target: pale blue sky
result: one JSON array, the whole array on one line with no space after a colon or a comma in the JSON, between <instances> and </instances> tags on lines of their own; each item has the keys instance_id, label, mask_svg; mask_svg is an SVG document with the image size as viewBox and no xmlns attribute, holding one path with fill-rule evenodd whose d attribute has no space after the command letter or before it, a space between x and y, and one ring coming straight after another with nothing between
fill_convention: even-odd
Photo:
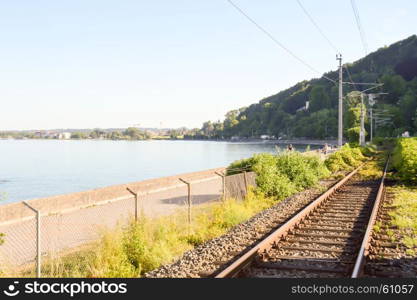
<instances>
[{"instance_id":1,"label":"pale blue sky","mask_svg":"<svg viewBox=\"0 0 417 300\"><path fill-rule=\"evenodd\" d=\"M155 0L151 1L129 0L62 0L58 1L0 0L0 130L61 128L126 127L136 123L149 127L177 127L181 126L198 127L206 120L222 119L226 111L248 105L303 80L318 76L280 49L224 0ZM243 9L290 49L322 73L336 68L335 53L305 16L295 0L233 0ZM417 0L356 0L370 52L416 33L417 23ZM330 39L342 52L346 61L354 61L364 55L349 0L301 0L304 5Z\"/></svg>"}]
</instances>

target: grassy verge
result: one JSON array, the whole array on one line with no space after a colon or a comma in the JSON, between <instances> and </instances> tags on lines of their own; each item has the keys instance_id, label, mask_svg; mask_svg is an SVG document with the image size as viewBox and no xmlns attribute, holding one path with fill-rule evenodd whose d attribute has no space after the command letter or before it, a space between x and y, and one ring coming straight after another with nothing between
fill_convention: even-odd
<instances>
[{"instance_id":1,"label":"grassy verge","mask_svg":"<svg viewBox=\"0 0 417 300\"><path fill-rule=\"evenodd\" d=\"M390 209L389 215L391 219L389 222L389 226L394 227L398 229L397 236L395 236L393 230L390 231L392 236L393 241L399 242L408 248L406 252L408 255L417 256L416 247L417 249L417 187L415 186L398 185L394 187L388 187L386 191L394 194L394 199L392 203L384 207Z\"/></svg>"},{"instance_id":2,"label":"grassy verge","mask_svg":"<svg viewBox=\"0 0 417 300\"><path fill-rule=\"evenodd\" d=\"M393 242L397 242L407 247L406 254L413 256L417 256L417 188L417 138L401 138L390 142L395 145L392 157L392 161L390 165L390 172L388 177L398 182L394 187L387 187L387 192L393 194L394 198L392 202L383 206L389 210L388 214L390 218L389 223L384 225L379 223L375 229L377 231L384 227L391 227L396 229L387 229L387 233L391 238Z\"/></svg>"}]
</instances>

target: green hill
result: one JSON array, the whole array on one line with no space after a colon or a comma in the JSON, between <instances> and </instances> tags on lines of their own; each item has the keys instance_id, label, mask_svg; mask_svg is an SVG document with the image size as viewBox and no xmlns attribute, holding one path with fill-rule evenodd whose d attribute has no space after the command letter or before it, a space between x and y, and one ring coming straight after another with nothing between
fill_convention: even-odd
<instances>
[{"instance_id":1,"label":"green hill","mask_svg":"<svg viewBox=\"0 0 417 300\"><path fill-rule=\"evenodd\" d=\"M289 88L249 106L228 112L223 122L206 122L201 130L185 138L228 138L232 136L247 137L258 137L264 134L283 137L319 139L337 137L337 115L338 89L337 85L323 78L300 82ZM406 39L380 49L353 63L347 64L353 82L378 82L385 84L372 92L385 92L389 95L381 95L378 99L375 110L383 110L391 116L392 121L385 125L380 124L376 131L376 136L394 136L407 130L411 133L417 133L417 36L414 35ZM353 85L344 84L344 96L355 90ZM323 75L338 80L338 74L337 70ZM305 105L306 101L309 101L309 109L305 111L296 111ZM344 69L344 81L350 81L348 74ZM349 117L345 115L345 122L350 122ZM345 112L349 113L349 107L345 107ZM344 101L346 106L349 101Z\"/></svg>"}]
</instances>

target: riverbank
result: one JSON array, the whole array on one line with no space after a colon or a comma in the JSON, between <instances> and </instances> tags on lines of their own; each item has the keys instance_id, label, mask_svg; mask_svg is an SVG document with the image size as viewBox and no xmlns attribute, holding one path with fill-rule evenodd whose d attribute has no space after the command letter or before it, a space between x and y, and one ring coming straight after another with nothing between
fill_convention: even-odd
<instances>
[{"instance_id":1,"label":"riverbank","mask_svg":"<svg viewBox=\"0 0 417 300\"><path fill-rule=\"evenodd\" d=\"M244 143L265 144L274 144L278 145L281 144L306 145L311 145L322 146L326 144L331 145L337 145L337 140L309 140L299 139L279 140L269 140L256 139L252 140L232 141L229 142L236 143Z\"/></svg>"},{"instance_id":2,"label":"riverbank","mask_svg":"<svg viewBox=\"0 0 417 300\"><path fill-rule=\"evenodd\" d=\"M84 141L82 140L97 141L187 141L191 142L196 141L205 142L203 141L212 142L218 142L250 144L272 144L276 145L283 144L306 145L314 145L321 146L325 144L332 145L337 145L337 139L321 140L299 139L287 139L285 140L252 138L242 139L187 139L179 138L161 137L157 137L146 139L121 139L99 138L71 138L67 139L49 138L8 138L0 137L0 140L59 140L64 141L71 140Z\"/></svg>"},{"instance_id":3,"label":"riverbank","mask_svg":"<svg viewBox=\"0 0 417 300\"><path fill-rule=\"evenodd\" d=\"M337 145L337 140L335 139L320 140L302 139L272 139L248 138L242 139L189 139L184 139L184 141L203 141L220 142L224 142L236 144L268 144L277 145L281 144L288 145L286 144L301 145L309 145L322 146L326 144L331 145ZM177 139L178 141L183 139Z\"/></svg>"}]
</instances>

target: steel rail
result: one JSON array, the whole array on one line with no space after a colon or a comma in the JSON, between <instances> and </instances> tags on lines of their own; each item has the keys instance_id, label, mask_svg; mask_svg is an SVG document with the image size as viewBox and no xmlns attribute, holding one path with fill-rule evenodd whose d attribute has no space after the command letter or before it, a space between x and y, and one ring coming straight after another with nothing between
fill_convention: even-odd
<instances>
[{"instance_id":1,"label":"steel rail","mask_svg":"<svg viewBox=\"0 0 417 300\"><path fill-rule=\"evenodd\" d=\"M381 180L376 199L374 203L372 211L362 243L351 276L351 278L358 278L362 274L365 261L366 258L369 253L369 250L373 228L375 224L377 216L382 200L384 192L384 182L386 175L389 161L390 157L388 157L385 166L383 175Z\"/></svg>"},{"instance_id":2,"label":"steel rail","mask_svg":"<svg viewBox=\"0 0 417 300\"><path fill-rule=\"evenodd\" d=\"M356 174L360 168L364 165L362 164L350 173L303 209L283 225L281 226L267 237L261 241L226 268L215 276L215 278L222 278L235 277L241 270L250 265L252 261L258 254L268 250L272 247L275 241L285 236L295 227L317 208L322 204L349 180L352 176Z\"/></svg>"}]
</instances>

